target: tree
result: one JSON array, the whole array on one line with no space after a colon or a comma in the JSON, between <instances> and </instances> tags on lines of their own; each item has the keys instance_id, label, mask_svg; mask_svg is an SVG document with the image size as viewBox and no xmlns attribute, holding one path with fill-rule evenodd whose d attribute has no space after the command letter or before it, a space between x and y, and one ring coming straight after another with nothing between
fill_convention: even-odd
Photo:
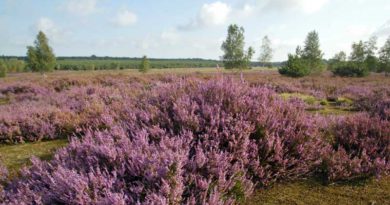
<instances>
[{"instance_id":1,"label":"tree","mask_svg":"<svg viewBox=\"0 0 390 205\"><path fill-rule=\"evenodd\" d=\"M242 69L245 63L245 57L244 48L245 44L244 39L244 28L242 27L238 27L238 26L234 24L229 26L228 31L228 35L226 39L222 44L221 48L224 52L224 54L222 58L223 63L226 69L230 69L237 68Z\"/></svg>"},{"instance_id":2,"label":"tree","mask_svg":"<svg viewBox=\"0 0 390 205\"><path fill-rule=\"evenodd\" d=\"M28 46L27 49L27 58L28 66L32 71L37 72L42 72L40 73L48 72L53 70L56 64L56 58L51 47L50 47L48 43L48 39L45 34L41 31L38 34L33 46Z\"/></svg>"},{"instance_id":3,"label":"tree","mask_svg":"<svg viewBox=\"0 0 390 205\"><path fill-rule=\"evenodd\" d=\"M389 72L390 74L390 36L389 36L384 45L380 50L379 53L379 62L381 66L381 69L386 72L386 76Z\"/></svg>"},{"instance_id":4,"label":"tree","mask_svg":"<svg viewBox=\"0 0 390 205\"><path fill-rule=\"evenodd\" d=\"M301 46L297 46L295 50L295 55L301 58L303 54L303 50L302 50Z\"/></svg>"},{"instance_id":5,"label":"tree","mask_svg":"<svg viewBox=\"0 0 390 205\"><path fill-rule=\"evenodd\" d=\"M376 54L377 49L378 49L376 45L377 43L377 38L378 37L374 36L364 43L365 53L365 62L369 70L375 72L378 70L378 59L375 54Z\"/></svg>"},{"instance_id":6,"label":"tree","mask_svg":"<svg viewBox=\"0 0 390 205\"><path fill-rule=\"evenodd\" d=\"M5 63L1 58L0 60L0 78L2 78L6 77L7 72L7 68Z\"/></svg>"},{"instance_id":7,"label":"tree","mask_svg":"<svg viewBox=\"0 0 390 205\"><path fill-rule=\"evenodd\" d=\"M360 41L357 43L354 42L352 45L352 51L349 58L351 61L359 63L364 63L366 55L365 48L363 41Z\"/></svg>"},{"instance_id":8,"label":"tree","mask_svg":"<svg viewBox=\"0 0 390 205\"><path fill-rule=\"evenodd\" d=\"M335 75L349 77L363 77L368 75L369 73L368 65L367 60L367 52L368 54L364 41L360 41L352 44L352 50L351 54L349 58L350 61L346 61L337 63L332 70L333 74Z\"/></svg>"},{"instance_id":9,"label":"tree","mask_svg":"<svg viewBox=\"0 0 390 205\"><path fill-rule=\"evenodd\" d=\"M315 31L311 31L313 32L309 32L306 38L304 48L302 52L302 57L307 63L307 64L312 71L321 71L322 67L322 60L323 54L321 50L320 49L319 37L317 32Z\"/></svg>"},{"instance_id":10,"label":"tree","mask_svg":"<svg viewBox=\"0 0 390 205\"><path fill-rule=\"evenodd\" d=\"M365 64L359 63L352 61L344 61L346 62L341 62L337 64L337 65L332 71L334 75L336 75L346 77L363 77L369 75L369 71L366 66Z\"/></svg>"},{"instance_id":11,"label":"tree","mask_svg":"<svg viewBox=\"0 0 390 205\"><path fill-rule=\"evenodd\" d=\"M273 55L273 51L271 47L271 42L268 36L264 36L260 50L260 55L259 60L263 67L264 66L270 67L272 66L270 62L271 62Z\"/></svg>"},{"instance_id":12,"label":"tree","mask_svg":"<svg viewBox=\"0 0 390 205\"><path fill-rule=\"evenodd\" d=\"M335 54L333 58L329 59L328 64L329 65L328 69L334 71L334 69L338 67L339 65L345 62L346 62L347 58L347 56L345 52L344 51L340 51L340 52Z\"/></svg>"},{"instance_id":13,"label":"tree","mask_svg":"<svg viewBox=\"0 0 390 205\"><path fill-rule=\"evenodd\" d=\"M297 46L295 55L289 53L287 62L278 70L281 75L284 75L292 77L302 77L310 74L311 70L307 63L307 61L302 58L302 51L300 47L301 46Z\"/></svg>"},{"instance_id":14,"label":"tree","mask_svg":"<svg viewBox=\"0 0 390 205\"><path fill-rule=\"evenodd\" d=\"M255 52L255 50L251 47L249 47L245 56L244 61L244 65L243 67L247 69L251 69L251 60Z\"/></svg>"},{"instance_id":15,"label":"tree","mask_svg":"<svg viewBox=\"0 0 390 205\"><path fill-rule=\"evenodd\" d=\"M378 49L377 46L377 37L375 36L371 36L369 40L364 43L365 50L365 54L368 56L375 56L376 50Z\"/></svg>"},{"instance_id":16,"label":"tree","mask_svg":"<svg viewBox=\"0 0 390 205\"><path fill-rule=\"evenodd\" d=\"M335 55L332 59L335 61L339 62L343 62L347 60L347 56L345 52L343 51L338 52L340 53L335 54Z\"/></svg>"},{"instance_id":17,"label":"tree","mask_svg":"<svg viewBox=\"0 0 390 205\"><path fill-rule=\"evenodd\" d=\"M145 73L149 71L150 64L148 59L147 58L146 54L145 56L143 56L141 63L139 67L139 71L143 73Z\"/></svg>"},{"instance_id":18,"label":"tree","mask_svg":"<svg viewBox=\"0 0 390 205\"><path fill-rule=\"evenodd\" d=\"M222 59L224 65L226 69L232 69L236 68L240 69L241 75L241 81L243 81L243 76L242 69L250 69L250 62L254 53L254 49L251 47L249 47L247 52L244 51L245 42L244 41L244 27L239 27L235 24L229 25L227 39L223 42L221 48L224 52Z\"/></svg>"}]
</instances>

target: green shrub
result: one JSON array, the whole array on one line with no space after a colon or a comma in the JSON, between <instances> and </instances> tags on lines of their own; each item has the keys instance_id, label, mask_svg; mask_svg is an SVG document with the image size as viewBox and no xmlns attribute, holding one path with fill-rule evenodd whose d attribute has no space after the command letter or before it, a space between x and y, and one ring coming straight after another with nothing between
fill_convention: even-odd
<instances>
[{"instance_id":1,"label":"green shrub","mask_svg":"<svg viewBox=\"0 0 390 205\"><path fill-rule=\"evenodd\" d=\"M369 75L369 70L365 63L349 62L341 62L336 65L335 66L333 71L332 71L334 75L345 77L363 77Z\"/></svg>"},{"instance_id":2,"label":"green shrub","mask_svg":"<svg viewBox=\"0 0 390 205\"><path fill-rule=\"evenodd\" d=\"M0 68L0 78L2 78L6 77L6 70L2 68Z\"/></svg>"},{"instance_id":3,"label":"green shrub","mask_svg":"<svg viewBox=\"0 0 390 205\"><path fill-rule=\"evenodd\" d=\"M378 58L374 56L368 55L370 56L367 56L364 62L366 65L368 70L372 72L380 72L379 63Z\"/></svg>"},{"instance_id":4,"label":"green shrub","mask_svg":"<svg viewBox=\"0 0 390 205\"><path fill-rule=\"evenodd\" d=\"M320 103L320 105L325 106L329 105L329 102L328 101L324 99L325 100L321 100Z\"/></svg>"},{"instance_id":5,"label":"green shrub","mask_svg":"<svg viewBox=\"0 0 390 205\"><path fill-rule=\"evenodd\" d=\"M1 59L0 61L0 78L6 77L7 69L6 65Z\"/></svg>"},{"instance_id":6,"label":"green shrub","mask_svg":"<svg viewBox=\"0 0 390 205\"><path fill-rule=\"evenodd\" d=\"M279 69L279 73L282 75L284 75L292 77L302 77L310 74L310 69L305 60L296 55L289 54L288 59L288 60L285 65L284 65Z\"/></svg>"}]
</instances>

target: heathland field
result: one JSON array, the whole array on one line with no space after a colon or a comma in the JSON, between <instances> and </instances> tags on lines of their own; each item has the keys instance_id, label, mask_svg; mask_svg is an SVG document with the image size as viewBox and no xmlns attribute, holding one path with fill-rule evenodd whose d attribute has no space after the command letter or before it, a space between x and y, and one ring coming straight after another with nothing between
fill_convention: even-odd
<instances>
[{"instance_id":1,"label":"heathland field","mask_svg":"<svg viewBox=\"0 0 390 205\"><path fill-rule=\"evenodd\" d=\"M145 74L132 70L90 71L55 71L44 75L33 73L14 73L0 80L0 192L0 202L7 204L60 204L72 202L76 204L154 204L231 204L390 204L390 195L390 78L382 74L375 74L362 78L349 78L335 77L329 72L299 78L282 77L277 70L258 68L244 71L242 80L239 72L222 70L214 68L152 70Z\"/></svg>"}]
</instances>

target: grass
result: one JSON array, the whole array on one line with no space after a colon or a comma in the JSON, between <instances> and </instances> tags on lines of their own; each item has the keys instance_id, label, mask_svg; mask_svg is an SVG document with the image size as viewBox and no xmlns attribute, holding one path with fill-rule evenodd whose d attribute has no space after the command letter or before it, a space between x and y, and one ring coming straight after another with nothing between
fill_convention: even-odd
<instances>
[{"instance_id":1,"label":"grass","mask_svg":"<svg viewBox=\"0 0 390 205\"><path fill-rule=\"evenodd\" d=\"M303 100L309 107L306 110L312 113L314 113L324 115L344 115L353 113L352 108L352 106L353 102L349 99L341 97L336 100L336 102L332 102L325 99L318 99L313 96L300 93L281 93L280 95L283 99L287 100L291 98L297 98ZM310 106L321 106L320 109L317 107L311 108Z\"/></svg>"},{"instance_id":2,"label":"grass","mask_svg":"<svg viewBox=\"0 0 390 205\"><path fill-rule=\"evenodd\" d=\"M374 205L386 204L390 204L390 177L386 177L379 180L371 179L364 181L358 181L341 184L326 185L314 180L309 180L287 183L276 184L272 188L255 191L254 196L249 199L246 204L253 205L261 204L270 205L277 205L281 204L290 205L302 205L307 204L326 205L349 204L370 204Z\"/></svg>"},{"instance_id":3,"label":"grass","mask_svg":"<svg viewBox=\"0 0 390 205\"><path fill-rule=\"evenodd\" d=\"M9 103L9 100L6 98L0 98L0 105L4 105Z\"/></svg>"},{"instance_id":4,"label":"grass","mask_svg":"<svg viewBox=\"0 0 390 205\"><path fill-rule=\"evenodd\" d=\"M280 94L281 97L286 100L292 98L297 98L302 100L309 105L313 105L319 102L319 100L317 100L314 96L298 93L284 93Z\"/></svg>"},{"instance_id":5,"label":"grass","mask_svg":"<svg viewBox=\"0 0 390 205\"><path fill-rule=\"evenodd\" d=\"M24 166L29 165L31 156L35 156L45 160L49 160L52 156L55 150L61 147L64 147L69 141L62 139L60 140L56 140L39 142L22 144L16 145L4 145L0 146L0 161L6 166L10 173L12 175L16 174L19 169Z\"/></svg>"},{"instance_id":6,"label":"grass","mask_svg":"<svg viewBox=\"0 0 390 205\"><path fill-rule=\"evenodd\" d=\"M75 79L80 78L87 78L99 76L112 75L120 75L136 77L141 76L165 75L188 74L194 74L198 73L205 74L223 73L228 74L236 74L240 72L240 71L236 69L230 70L223 69L222 67L218 70L214 67L204 68L176 68L154 69L150 69L150 71L146 73L142 73L135 69L113 70L105 70L83 71L57 71L46 73L47 78L49 79L66 77ZM0 79L0 81L6 82L19 81L24 80L29 82L34 81L39 81L43 79L41 74L39 73L23 72L25 73L9 73L7 77ZM262 71L275 71L275 69L271 69L262 67L254 67L253 69L247 70L243 70L243 73L250 75L257 72Z\"/></svg>"}]
</instances>

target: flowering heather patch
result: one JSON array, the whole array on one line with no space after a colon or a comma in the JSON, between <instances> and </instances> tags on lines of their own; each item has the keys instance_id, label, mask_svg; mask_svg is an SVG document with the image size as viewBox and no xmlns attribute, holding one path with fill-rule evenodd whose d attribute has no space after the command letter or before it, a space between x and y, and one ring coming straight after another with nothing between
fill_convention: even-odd
<instances>
[{"instance_id":1,"label":"flowering heather patch","mask_svg":"<svg viewBox=\"0 0 390 205\"><path fill-rule=\"evenodd\" d=\"M168 78L147 84L131 84L123 80L99 79L99 83L83 86L61 82L54 83L58 89L48 86L48 95L39 95L34 99L18 101L1 107L0 132L2 137L11 141L50 139L65 136L74 136L69 146L59 150L51 161L45 162L34 158L32 167L23 169L21 176L5 187L1 201L12 204L136 204L231 204L244 201L256 186L267 186L275 182L300 179L324 174L329 181L346 180L358 177L379 176L390 173L389 156L390 137L389 122L378 114L360 114L349 117L326 117L308 114L302 101L296 99L284 100L272 89L267 86L253 86L227 78L220 78L207 81L191 78ZM17 111L17 115L12 115L12 109Z\"/></svg>"},{"instance_id":2,"label":"flowering heather patch","mask_svg":"<svg viewBox=\"0 0 390 205\"><path fill-rule=\"evenodd\" d=\"M66 137L79 129L83 127L103 128L107 126L111 121L112 116L115 116L115 106L119 106L124 101L131 101L130 98L136 91L130 92L125 90L130 89L130 84L121 88L111 87L104 87L97 85L93 85L82 87L75 86L61 92L55 92L52 87L45 89L28 89L23 86L10 86L2 91L10 98L10 102L4 105L0 105L0 143L11 143L27 141L37 141L45 139L50 139ZM131 88L140 90L136 85ZM36 92L36 90L45 90L45 92ZM26 99L27 93L29 97Z\"/></svg>"},{"instance_id":3,"label":"flowering heather patch","mask_svg":"<svg viewBox=\"0 0 390 205\"><path fill-rule=\"evenodd\" d=\"M351 116L340 119L336 122L335 126L332 130L333 134L332 151L329 151L330 155L324 157L328 175L328 179L332 181L337 180L344 180L356 177L379 176L390 173L390 121L381 120L379 117L371 117L366 114L358 114L360 115Z\"/></svg>"},{"instance_id":4,"label":"flowering heather patch","mask_svg":"<svg viewBox=\"0 0 390 205\"><path fill-rule=\"evenodd\" d=\"M85 136L80 140L74 139L68 147L59 151L51 162L43 162L33 159L33 166L23 171L22 176L6 188L6 200L13 203L30 202L49 204L71 202L78 204L103 202L157 204L173 203L196 204L230 204L237 200L243 200L251 193L255 185L266 185L277 180L288 180L310 175L315 171L315 166L321 162L320 157L322 143L310 116L306 115L301 102L287 102L281 99L271 90L259 87L252 87L226 79L205 82L190 80L173 83L163 83L154 85L139 95L138 99L125 103L121 106L112 107L121 114L111 116L117 123L108 123L105 131L94 131L98 123L94 121L89 124L91 129L85 130ZM107 112L100 119L104 119L111 114Z\"/></svg>"}]
</instances>

